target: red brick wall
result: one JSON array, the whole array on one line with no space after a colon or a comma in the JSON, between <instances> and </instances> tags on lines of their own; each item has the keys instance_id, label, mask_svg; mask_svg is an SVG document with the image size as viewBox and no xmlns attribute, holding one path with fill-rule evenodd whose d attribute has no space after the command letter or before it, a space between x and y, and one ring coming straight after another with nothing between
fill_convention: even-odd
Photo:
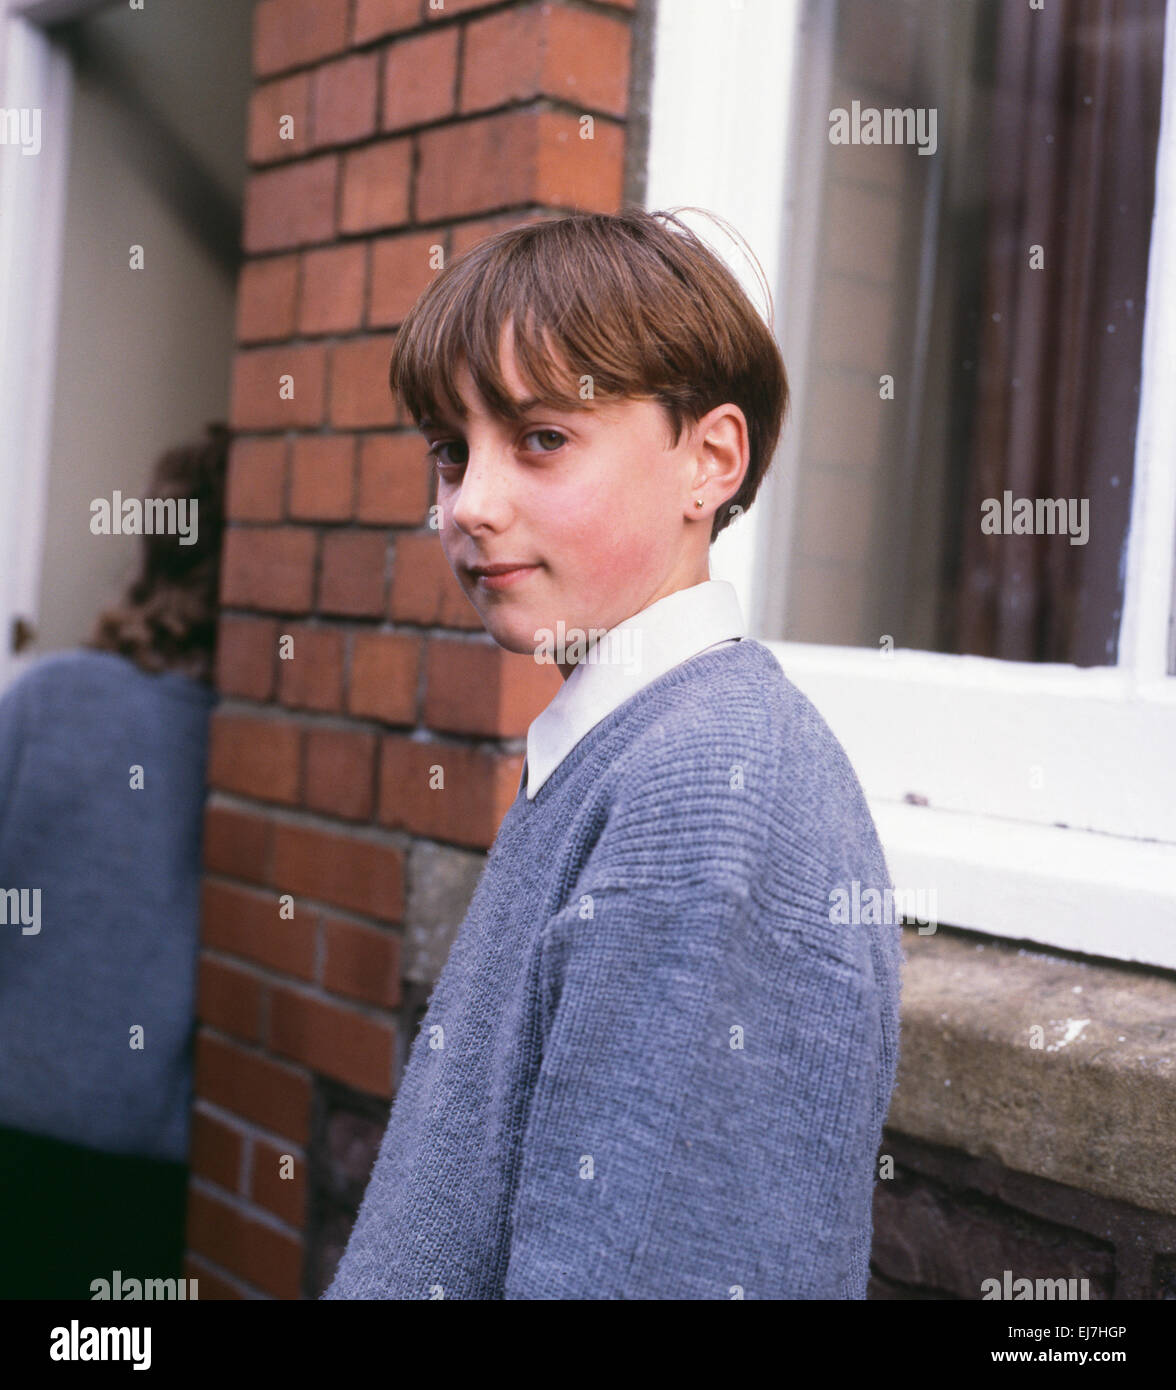
<instances>
[{"instance_id":1,"label":"red brick wall","mask_svg":"<svg viewBox=\"0 0 1176 1390\"><path fill-rule=\"evenodd\" d=\"M634 0L534 3L408 0L259 0L255 12L248 178L232 394L233 429L218 666L222 702L214 717L210 755L187 1268L205 1297L298 1297L304 1292L312 1093L320 1077L390 1100L400 1067L401 954L410 849L417 839L485 851L517 789L525 729L559 685L558 673L496 647L450 573L427 513L433 499L423 443L389 395L385 376L395 328L433 274L431 248L441 245L447 261L490 232L527 218L577 208L613 211L623 202ZM429 790L428 769L443 764L446 790ZM281 637L293 637L293 660L279 658ZM580 138L583 115L594 117L594 139ZM279 897L292 895L293 918L279 916ZM281 378L293 378L293 399L282 399Z\"/></svg>"}]
</instances>

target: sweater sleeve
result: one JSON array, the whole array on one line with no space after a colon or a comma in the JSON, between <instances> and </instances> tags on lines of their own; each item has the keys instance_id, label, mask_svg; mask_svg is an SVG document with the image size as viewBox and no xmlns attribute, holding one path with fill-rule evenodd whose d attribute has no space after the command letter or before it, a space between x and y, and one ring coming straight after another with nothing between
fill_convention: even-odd
<instances>
[{"instance_id":1,"label":"sweater sleeve","mask_svg":"<svg viewBox=\"0 0 1176 1390\"><path fill-rule=\"evenodd\" d=\"M546 925L542 974L544 1048L526 1125L511 1227L506 1298L620 1299L843 1298L868 1242L877 1138L871 1122L881 1013L872 979L823 947L818 937L763 920L745 886L696 882L678 888L610 886L572 902Z\"/></svg>"}]
</instances>

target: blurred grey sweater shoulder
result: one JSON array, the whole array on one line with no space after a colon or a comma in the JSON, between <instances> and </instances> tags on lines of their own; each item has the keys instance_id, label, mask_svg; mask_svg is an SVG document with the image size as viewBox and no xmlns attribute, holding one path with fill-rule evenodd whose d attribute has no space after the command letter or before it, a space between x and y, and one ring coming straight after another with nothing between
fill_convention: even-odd
<instances>
[{"instance_id":1,"label":"blurred grey sweater shoulder","mask_svg":"<svg viewBox=\"0 0 1176 1390\"><path fill-rule=\"evenodd\" d=\"M217 698L212 688L181 674L149 675L121 656L84 649L45 657L14 682L0 699L0 890L29 890L22 903L38 905L36 931L26 930L10 908L0 929L0 1124L105 1151L181 1161L187 1156L191 1094L191 1043L199 930L200 853L209 713ZM134 765L143 767L142 790L131 789ZM133 1026L143 1027L142 1050L131 1047Z\"/></svg>"},{"instance_id":2,"label":"blurred grey sweater shoulder","mask_svg":"<svg viewBox=\"0 0 1176 1390\"><path fill-rule=\"evenodd\" d=\"M901 926L836 924L830 904L836 891L892 886L860 784L833 733L763 645L747 639L682 661L608 714L566 756L531 802L521 787L499 831L407 1062L354 1229L326 1298L865 1298L875 1164L898 1061Z\"/></svg>"}]
</instances>

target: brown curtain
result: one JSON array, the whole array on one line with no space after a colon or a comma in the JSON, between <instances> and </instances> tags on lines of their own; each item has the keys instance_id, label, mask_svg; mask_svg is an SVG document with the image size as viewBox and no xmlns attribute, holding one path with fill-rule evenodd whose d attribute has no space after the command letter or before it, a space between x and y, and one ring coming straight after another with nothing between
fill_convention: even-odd
<instances>
[{"instance_id":1,"label":"brown curtain","mask_svg":"<svg viewBox=\"0 0 1176 1390\"><path fill-rule=\"evenodd\" d=\"M1046 0L1045 10L1031 10L1026 0L995 0L987 174L988 208L971 452L968 463L954 617L956 631L948 649L1012 660L1102 665L1116 660L1141 374L1142 332L1154 190L1165 0ZM1089 541L1075 546L1066 535L991 535L980 531L981 504L1008 492L1015 498L1089 498ZM1032 245L1043 247L1044 269L1029 268Z\"/></svg>"}]
</instances>

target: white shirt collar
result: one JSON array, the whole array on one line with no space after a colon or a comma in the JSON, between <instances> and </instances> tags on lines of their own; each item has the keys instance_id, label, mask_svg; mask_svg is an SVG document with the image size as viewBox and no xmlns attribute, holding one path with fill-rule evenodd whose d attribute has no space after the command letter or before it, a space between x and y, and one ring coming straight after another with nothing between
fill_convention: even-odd
<instances>
[{"instance_id":1,"label":"white shirt collar","mask_svg":"<svg viewBox=\"0 0 1176 1390\"><path fill-rule=\"evenodd\" d=\"M527 753L518 790L526 783L528 799L532 799L561 762L592 728L634 694L678 664L714 646L746 637L746 628L735 588L727 581L709 580L663 597L601 635L527 731Z\"/></svg>"}]
</instances>

